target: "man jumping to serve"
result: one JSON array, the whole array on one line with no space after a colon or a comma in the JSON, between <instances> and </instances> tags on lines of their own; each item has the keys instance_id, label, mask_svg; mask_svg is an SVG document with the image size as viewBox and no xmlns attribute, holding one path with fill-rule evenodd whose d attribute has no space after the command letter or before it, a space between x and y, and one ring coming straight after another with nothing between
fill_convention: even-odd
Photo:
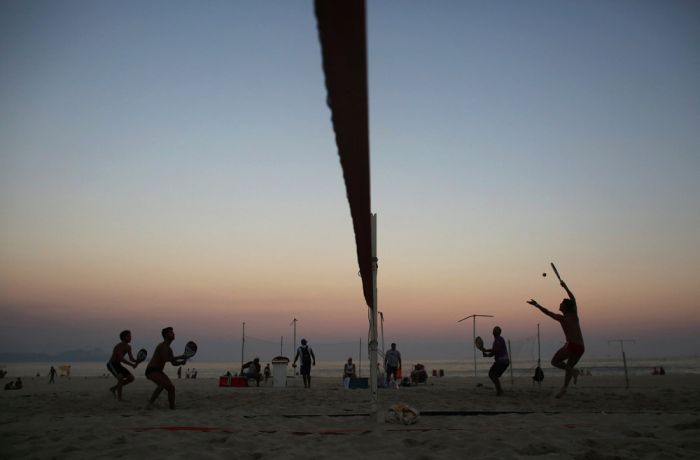
<instances>
[{"instance_id":1,"label":"man jumping to serve","mask_svg":"<svg viewBox=\"0 0 700 460\"><path fill-rule=\"evenodd\" d=\"M565 394L572 377L575 384L580 371L574 368L585 351L584 343L580 326L575 297L563 280L560 280L560 283L567 293L569 297L562 300L559 309L563 314L558 314L554 313L542 306L533 298L526 303L533 305L544 313L560 323L566 338L566 344L556 352L552 359L551 364L555 367L565 370L565 380L562 388L555 397L560 398Z\"/></svg>"}]
</instances>

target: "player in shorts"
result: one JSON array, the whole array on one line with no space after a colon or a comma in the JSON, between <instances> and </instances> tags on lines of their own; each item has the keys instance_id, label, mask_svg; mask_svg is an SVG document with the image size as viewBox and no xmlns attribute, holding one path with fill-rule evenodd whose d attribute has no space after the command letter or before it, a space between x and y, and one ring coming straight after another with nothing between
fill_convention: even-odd
<instances>
[{"instance_id":1,"label":"player in shorts","mask_svg":"<svg viewBox=\"0 0 700 460\"><path fill-rule=\"evenodd\" d=\"M565 370L565 380L562 388L555 397L560 398L565 394L572 377L575 383L580 372L575 367L585 350L577 309L577 304L574 296L564 281L559 282L567 293L569 297L562 300L559 309L563 314L557 314L550 311L533 299L527 302L540 310L544 313L560 323L566 338L566 342L564 346L557 351L552 359L551 364L555 367Z\"/></svg>"},{"instance_id":2,"label":"player in shorts","mask_svg":"<svg viewBox=\"0 0 700 460\"><path fill-rule=\"evenodd\" d=\"M302 376L305 388L310 388L310 384L311 380L310 375L311 365L315 366L315 356L313 350L308 345L306 339L302 338L301 341L301 346L297 350L292 366L292 367L296 367L296 363L299 358L301 362L300 373Z\"/></svg>"},{"instance_id":3,"label":"player in shorts","mask_svg":"<svg viewBox=\"0 0 700 460\"><path fill-rule=\"evenodd\" d=\"M115 345L113 352L107 366L108 370L117 378L117 385L113 386L109 389L117 400L122 401L122 387L134 381L134 376L121 364L123 363L135 369L138 363L133 357L130 344L131 340L131 332L128 330L123 330L119 336L121 341ZM124 355L128 355L131 361L127 360Z\"/></svg>"},{"instance_id":4,"label":"player in shorts","mask_svg":"<svg viewBox=\"0 0 700 460\"><path fill-rule=\"evenodd\" d=\"M384 366L386 373L386 380L385 385L388 386L392 378L396 381L396 377L398 369L400 369L402 365L401 355L397 348L396 343L392 343L390 349L385 353Z\"/></svg>"},{"instance_id":5,"label":"player in shorts","mask_svg":"<svg viewBox=\"0 0 700 460\"><path fill-rule=\"evenodd\" d=\"M169 362L174 366L180 366L186 363L184 355L178 356L174 356L173 352L170 345L175 340L175 335L172 327L167 327L162 330L162 336L164 341L157 345L152 357L147 366L145 372L145 376L157 385L149 401L148 408L152 408L157 398L163 390L167 390L170 409L175 409L175 390L174 386L167 375L163 372L165 364Z\"/></svg>"},{"instance_id":6,"label":"player in shorts","mask_svg":"<svg viewBox=\"0 0 700 460\"><path fill-rule=\"evenodd\" d=\"M503 373L508 367L510 363L505 341L501 335L501 328L497 326L493 328L494 341L491 349L482 349L482 353L484 357L489 357L493 356L495 360L489 371L489 378L491 379L495 386L498 396L502 395L503 391L499 379Z\"/></svg>"}]
</instances>

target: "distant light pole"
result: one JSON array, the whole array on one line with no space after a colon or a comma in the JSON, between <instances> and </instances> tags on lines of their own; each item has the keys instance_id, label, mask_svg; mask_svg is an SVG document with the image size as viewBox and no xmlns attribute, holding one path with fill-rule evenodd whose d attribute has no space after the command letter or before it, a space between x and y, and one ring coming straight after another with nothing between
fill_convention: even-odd
<instances>
[{"instance_id":1,"label":"distant light pole","mask_svg":"<svg viewBox=\"0 0 700 460\"><path fill-rule=\"evenodd\" d=\"M242 325L242 339L241 358L241 370L242 368L244 363L244 359L245 339L245 322L243 322Z\"/></svg>"},{"instance_id":2,"label":"distant light pole","mask_svg":"<svg viewBox=\"0 0 700 460\"><path fill-rule=\"evenodd\" d=\"M474 355L474 374L475 378L477 376L476 353L476 347L474 343L476 336L475 329L476 331L475 323L476 325L476 318L479 317L495 317L492 315L488 315L474 314L469 316L468 316L457 321L458 323L470 318L474 319L473 320L473 333Z\"/></svg>"},{"instance_id":3,"label":"distant light pole","mask_svg":"<svg viewBox=\"0 0 700 460\"><path fill-rule=\"evenodd\" d=\"M634 339L615 339L613 340L608 340L608 344L612 343L613 342L619 342L620 344L622 354L624 370L625 374L626 388L629 389L629 381L627 365L626 361L626 357L624 349L624 342L627 342L636 343Z\"/></svg>"},{"instance_id":4,"label":"distant light pole","mask_svg":"<svg viewBox=\"0 0 700 460\"><path fill-rule=\"evenodd\" d=\"M290 325L293 325L293 349L292 356L294 356L296 351L296 332L297 318L294 317Z\"/></svg>"}]
</instances>

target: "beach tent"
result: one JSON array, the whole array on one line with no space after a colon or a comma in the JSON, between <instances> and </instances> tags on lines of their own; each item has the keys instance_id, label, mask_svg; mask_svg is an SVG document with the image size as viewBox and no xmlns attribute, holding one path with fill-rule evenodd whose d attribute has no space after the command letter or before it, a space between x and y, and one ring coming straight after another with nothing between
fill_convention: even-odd
<instances>
[{"instance_id":1,"label":"beach tent","mask_svg":"<svg viewBox=\"0 0 700 460\"><path fill-rule=\"evenodd\" d=\"M377 393L377 323L376 278L377 263L376 252L376 215L371 214L368 96L365 4L364 0L350 1L314 0L327 94L327 103L330 109L333 127L344 178L354 229L358 262L365 302L369 308L370 330L368 343L370 354L370 387L372 391L373 410L376 411Z\"/></svg>"}]
</instances>

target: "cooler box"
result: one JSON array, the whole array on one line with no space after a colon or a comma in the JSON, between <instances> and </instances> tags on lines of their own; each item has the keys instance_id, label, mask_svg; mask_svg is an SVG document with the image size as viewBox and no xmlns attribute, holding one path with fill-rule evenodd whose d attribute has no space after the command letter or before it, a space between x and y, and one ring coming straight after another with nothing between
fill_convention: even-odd
<instances>
[{"instance_id":1,"label":"cooler box","mask_svg":"<svg viewBox=\"0 0 700 460\"><path fill-rule=\"evenodd\" d=\"M247 387L248 385L248 381L245 377L237 376L233 376L235 377L231 377L230 387Z\"/></svg>"},{"instance_id":2,"label":"cooler box","mask_svg":"<svg viewBox=\"0 0 700 460\"><path fill-rule=\"evenodd\" d=\"M352 389L365 389L369 388L368 382L368 378L351 378L349 384L349 388Z\"/></svg>"},{"instance_id":3,"label":"cooler box","mask_svg":"<svg viewBox=\"0 0 700 460\"><path fill-rule=\"evenodd\" d=\"M231 380L230 382L231 377L225 376L221 376L219 379L219 387L227 387L231 386Z\"/></svg>"}]
</instances>

